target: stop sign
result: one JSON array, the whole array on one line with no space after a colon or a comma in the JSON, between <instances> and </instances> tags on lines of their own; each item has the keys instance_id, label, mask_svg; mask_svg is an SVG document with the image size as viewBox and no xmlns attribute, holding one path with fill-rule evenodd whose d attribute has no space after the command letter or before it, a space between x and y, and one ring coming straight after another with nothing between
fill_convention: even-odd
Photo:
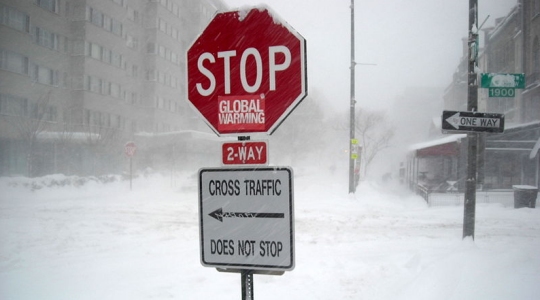
<instances>
[{"instance_id":1,"label":"stop sign","mask_svg":"<svg viewBox=\"0 0 540 300\"><path fill-rule=\"evenodd\" d=\"M280 124L307 95L306 48L306 43L304 38L264 5L254 8L220 13L216 14L207 27L187 51L187 85L188 99L210 127L218 134L231 134L265 132L271 135Z\"/></svg>"},{"instance_id":2,"label":"stop sign","mask_svg":"<svg viewBox=\"0 0 540 300\"><path fill-rule=\"evenodd\" d=\"M137 148L135 143L133 142L127 142L124 147L125 153L128 157L133 157L135 155Z\"/></svg>"}]
</instances>

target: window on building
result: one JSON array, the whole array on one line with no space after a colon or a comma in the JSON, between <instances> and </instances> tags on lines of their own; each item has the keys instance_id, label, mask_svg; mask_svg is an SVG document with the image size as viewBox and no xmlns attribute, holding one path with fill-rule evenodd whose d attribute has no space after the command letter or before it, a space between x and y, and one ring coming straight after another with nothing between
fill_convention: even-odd
<instances>
[{"instance_id":1,"label":"window on building","mask_svg":"<svg viewBox=\"0 0 540 300\"><path fill-rule=\"evenodd\" d=\"M102 81L101 79L94 76L91 76L87 75L85 79L85 90L97 93L101 93L102 89Z\"/></svg>"},{"instance_id":2,"label":"window on building","mask_svg":"<svg viewBox=\"0 0 540 300\"><path fill-rule=\"evenodd\" d=\"M59 0L34 0L35 4L42 8L47 10L51 12L58 13L59 11Z\"/></svg>"},{"instance_id":3,"label":"window on building","mask_svg":"<svg viewBox=\"0 0 540 300\"><path fill-rule=\"evenodd\" d=\"M157 48L155 43L148 43L147 46L147 53L150 54L156 54L157 52Z\"/></svg>"},{"instance_id":4,"label":"window on building","mask_svg":"<svg viewBox=\"0 0 540 300\"><path fill-rule=\"evenodd\" d=\"M166 32L166 23L163 19L159 18L158 19L158 29L163 32Z\"/></svg>"},{"instance_id":5,"label":"window on building","mask_svg":"<svg viewBox=\"0 0 540 300\"><path fill-rule=\"evenodd\" d=\"M32 103L31 102L29 111L30 115L31 118L50 122L56 122L57 120L57 107L55 106L36 103Z\"/></svg>"},{"instance_id":6,"label":"window on building","mask_svg":"<svg viewBox=\"0 0 540 300\"><path fill-rule=\"evenodd\" d=\"M111 64L111 51L107 49L103 49L102 54L101 60L104 62L108 64Z\"/></svg>"},{"instance_id":7,"label":"window on building","mask_svg":"<svg viewBox=\"0 0 540 300\"><path fill-rule=\"evenodd\" d=\"M120 85L119 85L115 83L110 83L110 95L116 98L120 98L121 92L121 90Z\"/></svg>"},{"instance_id":8,"label":"window on building","mask_svg":"<svg viewBox=\"0 0 540 300\"><path fill-rule=\"evenodd\" d=\"M138 39L133 36L129 34L127 34L126 37L126 45L131 48L137 50L138 46Z\"/></svg>"},{"instance_id":9,"label":"window on building","mask_svg":"<svg viewBox=\"0 0 540 300\"><path fill-rule=\"evenodd\" d=\"M112 19L108 16L104 15L103 20L103 28L110 32L112 31Z\"/></svg>"},{"instance_id":10,"label":"window on building","mask_svg":"<svg viewBox=\"0 0 540 300\"><path fill-rule=\"evenodd\" d=\"M0 49L0 68L6 70L14 72L25 75L29 74L28 73L28 58L20 54L5 50Z\"/></svg>"},{"instance_id":11,"label":"window on building","mask_svg":"<svg viewBox=\"0 0 540 300\"><path fill-rule=\"evenodd\" d=\"M139 21L139 12L131 7L128 6L127 8L128 12L128 19L136 23Z\"/></svg>"},{"instance_id":12,"label":"window on building","mask_svg":"<svg viewBox=\"0 0 540 300\"><path fill-rule=\"evenodd\" d=\"M112 32L117 35L122 36L123 28L122 23L118 21L113 19L112 22Z\"/></svg>"},{"instance_id":13,"label":"window on building","mask_svg":"<svg viewBox=\"0 0 540 300\"><path fill-rule=\"evenodd\" d=\"M0 94L0 114L18 116L26 116L27 111L28 99L20 97L7 94Z\"/></svg>"},{"instance_id":14,"label":"window on building","mask_svg":"<svg viewBox=\"0 0 540 300\"><path fill-rule=\"evenodd\" d=\"M55 50L58 50L59 46L59 36L56 34L48 31L42 28L36 27L35 27L33 31L34 31L34 41L38 44L45 47Z\"/></svg>"},{"instance_id":15,"label":"window on building","mask_svg":"<svg viewBox=\"0 0 540 300\"><path fill-rule=\"evenodd\" d=\"M43 84L57 86L58 84L58 71L53 70L49 68L38 65L34 65L33 67L32 78L34 81Z\"/></svg>"},{"instance_id":16,"label":"window on building","mask_svg":"<svg viewBox=\"0 0 540 300\"><path fill-rule=\"evenodd\" d=\"M103 14L99 11L95 9L91 9L91 22L95 25L99 27L103 27Z\"/></svg>"},{"instance_id":17,"label":"window on building","mask_svg":"<svg viewBox=\"0 0 540 300\"><path fill-rule=\"evenodd\" d=\"M100 60L101 60L102 56L102 48L101 46L94 43L92 43L91 46L90 56L95 59Z\"/></svg>"},{"instance_id":18,"label":"window on building","mask_svg":"<svg viewBox=\"0 0 540 300\"><path fill-rule=\"evenodd\" d=\"M0 4L0 23L15 29L21 31L28 33L30 32L30 19L28 15L14 8L10 7L6 5Z\"/></svg>"}]
</instances>

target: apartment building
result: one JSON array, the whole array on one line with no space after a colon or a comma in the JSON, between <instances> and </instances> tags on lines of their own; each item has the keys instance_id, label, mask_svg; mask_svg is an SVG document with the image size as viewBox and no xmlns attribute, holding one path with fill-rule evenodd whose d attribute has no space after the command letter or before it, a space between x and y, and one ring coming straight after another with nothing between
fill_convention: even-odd
<instances>
[{"instance_id":1,"label":"apartment building","mask_svg":"<svg viewBox=\"0 0 540 300\"><path fill-rule=\"evenodd\" d=\"M79 174L92 174L117 171L122 158L122 144L140 133L158 133L202 129L206 125L195 117L185 100L185 52L216 11L227 9L221 0L0 0L0 175L20 174L33 176L56 172Z\"/></svg>"}]
</instances>

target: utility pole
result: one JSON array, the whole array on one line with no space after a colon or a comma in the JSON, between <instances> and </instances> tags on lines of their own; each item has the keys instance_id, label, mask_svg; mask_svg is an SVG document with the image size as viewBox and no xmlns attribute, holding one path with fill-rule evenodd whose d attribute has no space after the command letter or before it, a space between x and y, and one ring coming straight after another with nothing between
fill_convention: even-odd
<instances>
[{"instance_id":1,"label":"utility pole","mask_svg":"<svg viewBox=\"0 0 540 300\"><path fill-rule=\"evenodd\" d=\"M464 215L463 238L471 236L474 240L475 220L476 196L477 163L478 141L478 134L470 131L467 135L468 149L466 187L464 202ZM468 64L468 86L467 111L477 112L478 108L478 80L476 71L478 51L478 5L477 0L469 0L468 45L468 53L469 57Z\"/></svg>"},{"instance_id":2,"label":"utility pole","mask_svg":"<svg viewBox=\"0 0 540 300\"><path fill-rule=\"evenodd\" d=\"M354 171L355 167L355 159L353 156L354 147L353 140L355 140L355 106L356 102L355 97L355 59L354 18L354 0L351 0L351 56L350 75L351 79L350 86L350 128L349 151L349 193L355 193L356 187L355 175Z\"/></svg>"}]
</instances>

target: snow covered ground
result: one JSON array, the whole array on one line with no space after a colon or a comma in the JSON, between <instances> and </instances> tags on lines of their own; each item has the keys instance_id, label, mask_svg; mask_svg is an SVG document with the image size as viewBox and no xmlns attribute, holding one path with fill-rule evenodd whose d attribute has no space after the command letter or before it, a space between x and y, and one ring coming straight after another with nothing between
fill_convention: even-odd
<instances>
[{"instance_id":1,"label":"snow covered ground","mask_svg":"<svg viewBox=\"0 0 540 300\"><path fill-rule=\"evenodd\" d=\"M295 190L296 269L281 276L254 275L254 299L540 299L540 209L515 209L495 204L477 205L476 238L462 240L463 207L458 206L429 208L421 198L393 186L382 186L373 182L362 182L355 196L347 195L347 179L336 175L320 174L317 170L295 169ZM21 184L28 179L0 178L0 299L8 300L23 299L130 299L241 299L240 274L219 273L214 269L201 266L198 230L197 177L193 174L180 174L175 177L156 175L136 178L131 192L127 181L107 183L89 182L81 186L45 187L33 191Z\"/></svg>"}]
</instances>

